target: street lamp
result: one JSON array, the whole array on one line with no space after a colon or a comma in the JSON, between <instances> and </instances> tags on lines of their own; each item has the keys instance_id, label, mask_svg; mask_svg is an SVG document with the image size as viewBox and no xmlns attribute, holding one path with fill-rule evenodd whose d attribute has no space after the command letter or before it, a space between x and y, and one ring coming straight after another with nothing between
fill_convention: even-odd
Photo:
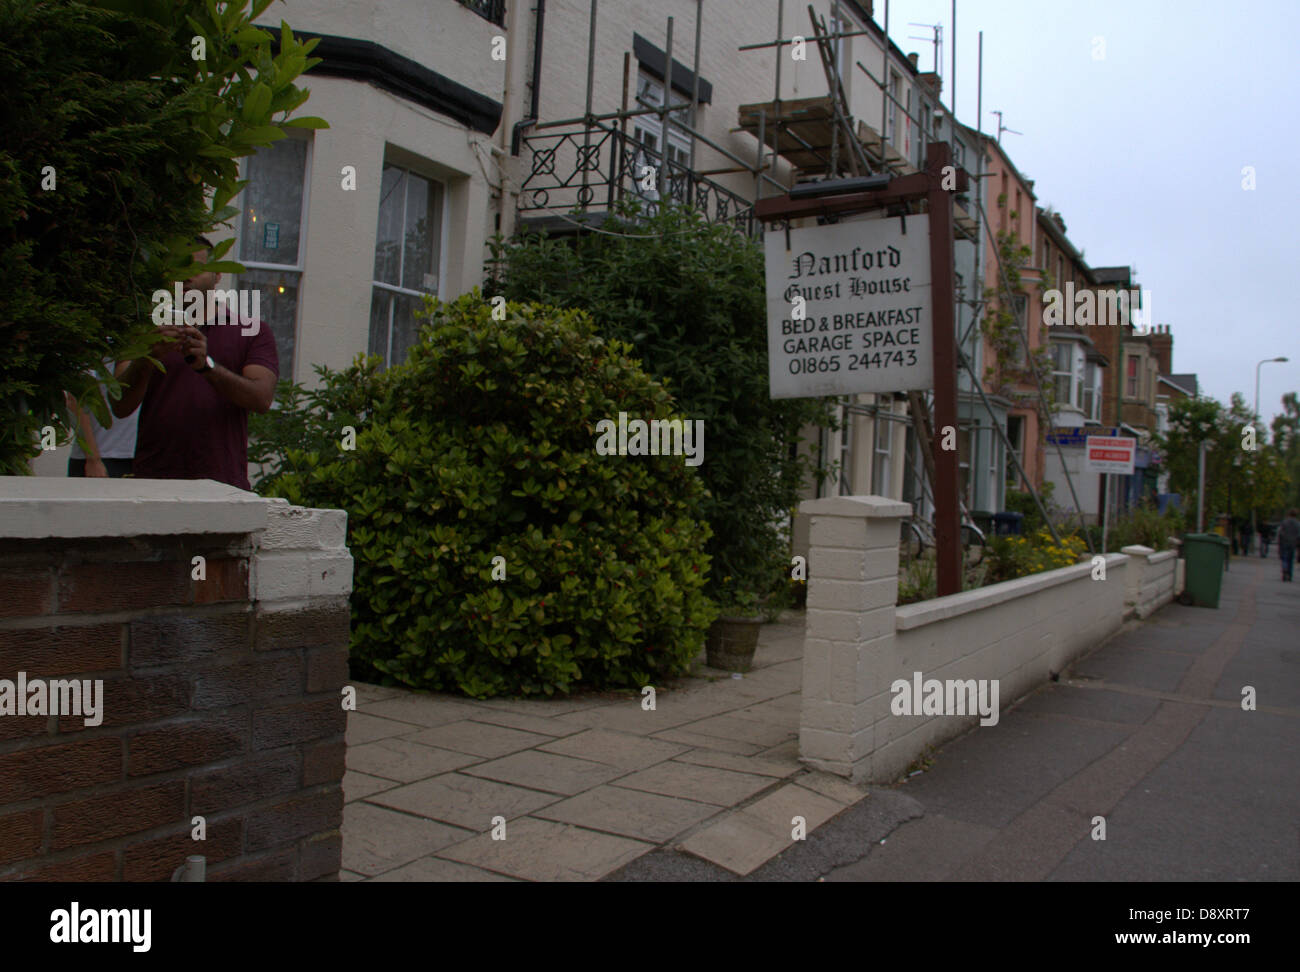
<instances>
[{"instance_id":1,"label":"street lamp","mask_svg":"<svg viewBox=\"0 0 1300 972\"><path fill-rule=\"evenodd\" d=\"M1272 359L1265 359L1257 363L1256 370L1255 398L1254 403L1253 421L1259 421L1260 369L1264 363L1285 363L1290 360L1283 355ZM1250 542L1257 536L1257 524L1255 504L1255 476L1252 475L1252 494L1251 498L1252 508ZM1258 472L1254 468L1251 473ZM1258 429L1256 437L1258 439Z\"/></svg>"}]
</instances>

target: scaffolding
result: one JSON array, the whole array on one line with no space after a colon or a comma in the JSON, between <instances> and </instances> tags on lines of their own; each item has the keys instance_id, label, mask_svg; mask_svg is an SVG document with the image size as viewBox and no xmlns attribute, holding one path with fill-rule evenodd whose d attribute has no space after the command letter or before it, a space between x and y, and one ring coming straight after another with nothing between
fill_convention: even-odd
<instances>
[{"instance_id":1,"label":"scaffolding","mask_svg":"<svg viewBox=\"0 0 1300 972\"><path fill-rule=\"evenodd\" d=\"M581 116L531 124L532 134L522 137L533 151L532 169L519 189L519 212L577 209L579 226L602 186L609 210L629 194L625 184L643 159L656 159L665 192L656 199L693 206L709 221L726 221L752 236L763 229L753 210L767 186L784 196L791 188L772 175L778 156L799 172L827 179L875 174L910 175L920 169L891 143L889 108L916 127L918 159L924 159L932 138L925 119L915 114L889 90L889 0L885 0L883 30L846 30L840 0L833 0L830 24L810 4L806 5L813 37L784 37L786 0L778 0L775 40L739 46L738 51L777 49L772 101L740 106L737 131L747 131L757 139L755 158L746 159L700 132L696 124L704 0L696 0L691 101L674 100L674 16L666 17L663 93L658 105L630 96L631 54L624 52L622 100L618 111L598 113L593 110L598 0L590 0L584 112ZM957 364L969 374L971 388L987 412L1006 454L1059 544L1058 535L1027 472L1022 468L965 349L966 339L979 336L976 326L984 309L981 268L982 228L993 244L1004 289L1010 286L977 192L975 212L966 212L959 196L954 202L953 236L975 244L975 292L970 299L971 322L957 343ZM839 42L857 36L878 37L883 78L858 60L854 65L881 90L880 132L853 116L844 90ZM815 44L829 91L825 97L782 99L783 48L799 42ZM631 119L656 115L664 144L656 152L627 131ZM909 394L915 437L924 450L930 407L927 395ZM747 200L707 176L746 173L753 179L753 199ZM980 31L979 105L976 132L977 180L984 178L982 116L982 40ZM695 169L701 143L719 154L733 165L701 172ZM676 130L689 140L688 165L668 158L669 135ZM952 2L950 93L955 108L956 48L956 2ZM1050 423L1040 377L1033 371L1045 421ZM958 122L950 111L949 135L955 156ZM1027 321L1019 317L1019 329L1028 354ZM1078 508L1073 482L1062 456L1062 467ZM895 211L906 214L918 203L899 203ZM936 29L936 78L941 56ZM850 415L861 409L849 399ZM933 101L942 108L937 84Z\"/></svg>"}]
</instances>

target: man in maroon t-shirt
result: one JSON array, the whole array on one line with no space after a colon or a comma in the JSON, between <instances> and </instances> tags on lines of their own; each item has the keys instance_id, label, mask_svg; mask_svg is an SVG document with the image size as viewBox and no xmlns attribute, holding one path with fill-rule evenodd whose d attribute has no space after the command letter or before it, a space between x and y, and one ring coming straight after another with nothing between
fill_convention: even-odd
<instances>
[{"instance_id":1,"label":"man in maroon t-shirt","mask_svg":"<svg viewBox=\"0 0 1300 972\"><path fill-rule=\"evenodd\" d=\"M212 479L246 490L251 489L247 474L247 411L267 412L273 403L278 371L278 357L273 336L257 319L240 320L235 307L228 316L220 313L203 327L165 325L158 330L166 336L151 349L166 370L160 373L145 358L122 364L117 373L125 388L122 397L113 404L114 416L124 417L140 406L133 473L136 478L179 479ZM185 283L185 290L206 293L216 287L221 274L201 271ZM211 244L201 238L193 255L196 263L206 263Z\"/></svg>"}]
</instances>

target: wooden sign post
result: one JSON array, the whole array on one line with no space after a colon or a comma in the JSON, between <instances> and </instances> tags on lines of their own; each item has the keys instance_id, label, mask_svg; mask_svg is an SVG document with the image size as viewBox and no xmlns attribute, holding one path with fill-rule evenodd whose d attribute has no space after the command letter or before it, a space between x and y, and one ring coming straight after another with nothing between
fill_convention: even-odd
<instances>
[{"instance_id":1,"label":"wooden sign post","mask_svg":"<svg viewBox=\"0 0 1300 972\"><path fill-rule=\"evenodd\" d=\"M952 165L950 144L937 141L928 145L924 171L894 178L884 188L795 199L783 195L759 200L755 205L756 216L765 221L860 213L925 198L929 239L929 306L934 405L934 434L942 442L947 430L957 431L957 359L955 319L953 216L953 194L969 189L968 173ZM959 474L957 449L944 449L931 442L935 465L933 480L937 566L937 592L940 597L961 591L962 569L958 492ZM882 390L875 387L856 389L840 384L834 393ZM817 299L807 300L807 316L815 316ZM896 388L898 392L909 392L916 388ZM851 355L844 371L852 370ZM788 391L777 397L789 397Z\"/></svg>"}]
</instances>

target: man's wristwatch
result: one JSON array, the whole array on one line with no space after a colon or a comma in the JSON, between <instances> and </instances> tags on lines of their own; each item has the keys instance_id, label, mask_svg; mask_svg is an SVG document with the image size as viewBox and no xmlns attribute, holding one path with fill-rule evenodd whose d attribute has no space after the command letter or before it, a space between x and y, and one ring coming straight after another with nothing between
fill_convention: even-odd
<instances>
[{"instance_id":1,"label":"man's wristwatch","mask_svg":"<svg viewBox=\"0 0 1300 972\"><path fill-rule=\"evenodd\" d=\"M202 375L214 369L217 365L209 354L206 358L205 365L203 368L197 370L196 373Z\"/></svg>"}]
</instances>

